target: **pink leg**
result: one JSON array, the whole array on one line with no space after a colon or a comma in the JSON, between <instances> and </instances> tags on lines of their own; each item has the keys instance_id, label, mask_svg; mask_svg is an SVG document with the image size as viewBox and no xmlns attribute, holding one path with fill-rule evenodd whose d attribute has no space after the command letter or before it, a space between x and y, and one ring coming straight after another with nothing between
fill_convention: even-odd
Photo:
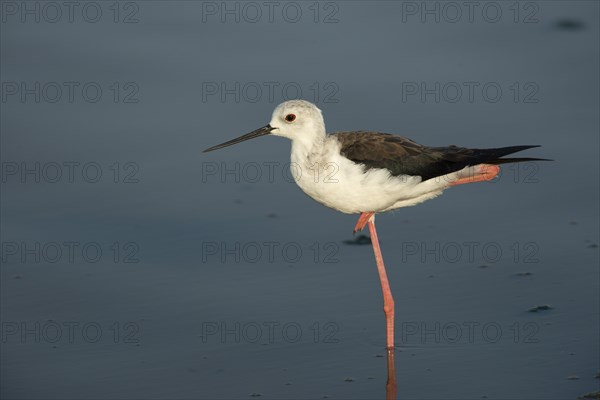
<instances>
[{"instance_id":1,"label":"pink leg","mask_svg":"<svg viewBox=\"0 0 600 400\"><path fill-rule=\"evenodd\" d=\"M478 171L475 175L463 178L458 179L452 182L450 186L454 186L462 184L472 183L484 181L488 181L494 179L500 172L500 167L496 165L480 164L478 170Z\"/></svg>"},{"instance_id":2,"label":"pink leg","mask_svg":"<svg viewBox=\"0 0 600 400\"><path fill-rule=\"evenodd\" d=\"M362 212L356 224L353 232L354 234L359 231L362 231L367 224L368 222L375 213L376 212Z\"/></svg>"},{"instance_id":3,"label":"pink leg","mask_svg":"<svg viewBox=\"0 0 600 400\"><path fill-rule=\"evenodd\" d=\"M382 288L384 303L384 311L386 319L386 346L389 352L394 349L394 301L391 292L386 272L375 226L374 219L374 215L372 215L368 222L369 229L377 267Z\"/></svg>"}]
</instances>

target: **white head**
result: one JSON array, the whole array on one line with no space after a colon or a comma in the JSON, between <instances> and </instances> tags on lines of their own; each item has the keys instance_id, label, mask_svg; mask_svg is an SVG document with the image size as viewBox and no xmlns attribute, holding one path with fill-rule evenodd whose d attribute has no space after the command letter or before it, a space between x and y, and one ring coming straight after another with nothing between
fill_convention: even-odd
<instances>
[{"instance_id":1,"label":"white head","mask_svg":"<svg viewBox=\"0 0 600 400\"><path fill-rule=\"evenodd\" d=\"M206 152L215 150L257 137L269 134L288 138L294 142L310 148L315 141L324 138L326 133L323 117L320 109L310 102L302 100L291 100L280 104L276 108L273 113L270 123L267 125L240 137L212 147L203 151Z\"/></svg>"},{"instance_id":2,"label":"white head","mask_svg":"<svg viewBox=\"0 0 600 400\"><path fill-rule=\"evenodd\" d=\"M274 128L271 132L271 134L288 138L292 140L301 140L308 136L325 135L325 129L324 122L321 110L311 103L303 100L291 100L280 104L274 111L269 125Z\"/></svg>"}]
</instances>

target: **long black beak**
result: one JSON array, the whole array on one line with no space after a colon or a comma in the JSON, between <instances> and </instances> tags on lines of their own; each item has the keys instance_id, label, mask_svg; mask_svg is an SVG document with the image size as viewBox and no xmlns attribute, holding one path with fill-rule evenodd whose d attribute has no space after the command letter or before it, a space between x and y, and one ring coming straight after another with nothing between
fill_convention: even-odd
<instances>
[{"instance_id":1,"label":"long black beak","mask_svg":"<svg viewBox=\"0 0 600 400\"><path fill-rule=\"evenodd\" d=\"M203 151L204 153L220 149L229 146L251 139L269 134L269 133L276 128L272 128L270 124L244 135L239 137L223 143L209 148Z\"/></svg>"}]
</instances>

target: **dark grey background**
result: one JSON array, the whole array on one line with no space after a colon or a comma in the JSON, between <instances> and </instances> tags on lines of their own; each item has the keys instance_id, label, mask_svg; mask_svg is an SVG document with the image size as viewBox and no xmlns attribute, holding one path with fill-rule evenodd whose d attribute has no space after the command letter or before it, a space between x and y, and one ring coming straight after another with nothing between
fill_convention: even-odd
<instances>
[{"instance_id":1,"label":"dark grey background","mask_svg":"<svg viewBox=\"0 0 600 400\"><path fill-rule=\"evenodd\" d=\"M268 123L273 108L300 87L304 99L317 103L324 113L328 130L370 129L405 135L423 144L489 147L522 144L542 144L528 155L551 158L554 162L505 167L498 181L454 188L435 200L378 217L379 234L396 303L397 378L399 398L572 398L598 390L598 202L599 161L598 3L593 1L479 2L471 17L463 3L353 1L276 3L271 20L263 3L225 3L234 14L221 14L222 3L147 1L78 3L71 20L62 3L60 16L46 2L2 2L1 29L2 283L1 397L6 398L246 398L254 393L266 398L374 398L385 394L384 328L380 289L371 247L348 245L356 218L328 210L307 197L288 178L289 143L279 138L263 138L207 155L201 150ZM422 83L435 94L406 92ZM537 305L550 305L550 310L527 311ZM475 85L474 97L469 99L466 85ZM421 15L424 6L440 13ZM70 100L66 85L77 87ZM25 3L34 14L20 14ZM103 94L94 102L97 86ZM22 95L21 86L34 92ZM275 88L271 99L266 86Z\"/></svg>"}]
</instances>

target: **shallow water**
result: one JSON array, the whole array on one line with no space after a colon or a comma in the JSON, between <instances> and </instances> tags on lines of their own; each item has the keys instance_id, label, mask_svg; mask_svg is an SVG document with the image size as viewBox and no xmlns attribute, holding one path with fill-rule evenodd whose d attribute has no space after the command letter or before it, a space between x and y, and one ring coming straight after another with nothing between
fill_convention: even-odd
<instances>
[{"instance_id":1,"label":"shallow water","mask_svg":"<svg viewBox=\"0 0 600 400\"><path fill-rule=\"evenodd\" d=\"M401 134L424 144L490 147L521 144L542 144L526 155L555 159L546 163L506 166L498 181L449 189L441 198L377 217L379 235L396 304L396 368L398 399L483 398L572 398L599 390L598 155L598 4L593 2L544 2L512 3L487 2L485 17L475 8L472 22L463 7L460 20L443 3L426 3L440 9L439 22L429 13L421 20L422 2L336 2L315 4L302 2L274 9L272 23L265 8L256 24L250 7L227 2L234 14L222 14L221 2L147 2L120 4L117 24L110 3L97 3L103 12L97 23L89 22L76 11L70 23L66 11L56 23L47 22L52 9L40 7L40 23L2 4L1 45L3 95L0 119L2 168L1 393L3 398L250 398L383 398L387 374L381 292L370 245L348 245L356 217L332 212L305 196L289 179L289 144L283 139L263 138L210 154L201 150L266 124L275 105L298 90L323 110L329 131L365 129ZM90 90L69 98L68 86ZM295 6L303 13L293 24ZM502 13L493 23L494 6Z\"/></svg>"}]
</instances>

